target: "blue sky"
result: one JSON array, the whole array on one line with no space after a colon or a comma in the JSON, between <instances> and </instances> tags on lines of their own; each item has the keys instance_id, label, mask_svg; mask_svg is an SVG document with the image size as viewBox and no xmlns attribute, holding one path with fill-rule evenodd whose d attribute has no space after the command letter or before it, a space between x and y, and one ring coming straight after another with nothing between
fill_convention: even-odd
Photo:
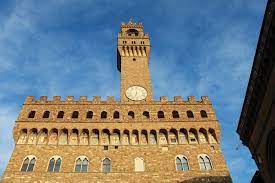
<instances>
[{"instance_id":1,"label":"blue sky","mask_svg":"<svg viewBox=\"0 0 275 183\"><path fill-rule=\"evenodd\" d=\"M255 172L256 167L247 148L241 146L239 150L235 149L240 143L236 130L241 109L254 56L266 4L266 0L261 1L257 0L177 0L141 1L105 0L82 1L76 0L51 0L7 1L1 0L0 5L0 133L0 176L5 169L14 145L12 134L12 128L25 98L29 95L38 96L45 95L50 97L55 95L66 96L86 96L90 99L94 96L100 96L104 99L108 96L114 96L119 100L119 73L116 68L116 39L120 24L132 18L143 23L145 31L150 35L152 48L150 66L154 97L157 101L160 96L168 96L171 101L174 96L188 96L193 95L198 98L205 95L209 96L215 109L222 128L222 148L234 182L241 183L249 182Z\"/></svg>"}]
</instances>

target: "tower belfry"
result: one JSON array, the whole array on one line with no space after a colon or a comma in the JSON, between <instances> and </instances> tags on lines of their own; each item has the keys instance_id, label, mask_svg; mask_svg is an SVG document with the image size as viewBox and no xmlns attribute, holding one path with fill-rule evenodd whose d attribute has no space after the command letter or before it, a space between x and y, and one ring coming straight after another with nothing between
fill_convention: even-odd
<instances>
[{"instance_id":1,"label":"tower belfry","mask_svg":"<svg viewBox=\"0 0 275 183\"><path fill-rule=\"evenodd\" d=\"M149 67L150 49L150 42L149 35L144 33L142 23L136 23L131 20L126 24L122 23L120 31L118 35L117 46L117 65L118 69L121 73L121 89L120 93L122 102L131 101L152 101L152 91L150 75Z\"/></svg>"}]
</instances>

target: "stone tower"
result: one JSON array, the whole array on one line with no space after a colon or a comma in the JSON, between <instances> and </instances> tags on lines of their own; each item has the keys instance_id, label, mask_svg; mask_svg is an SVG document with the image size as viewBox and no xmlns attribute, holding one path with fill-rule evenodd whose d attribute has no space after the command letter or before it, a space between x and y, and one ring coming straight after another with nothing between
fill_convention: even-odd
<instances>
[{"instance_id":1,"label":"stone tower","mask_svg":"<svg viewBox=\"0 0 275 183\"><path fill-rule=\"evenodd\" d=\"M117 57L117 66L121 74L121 101L115 101L113 97L107 97L107 101L103 101L97 96L90 101L84 95L77 100L70 96L63 100L58 96L54 96L52 100L48 100L46 95L37 100L33 97L27 97L13 129L15 144L13 153L3 176L3 182L119 182L232 182L220 146L220 126L208 97L203 97L198 101L191 95L186 102L179 96L174 97L174 101L169 101L166 96L157 101L153 100L149 67L150 45L149 36L143 32L143 24L131 22L121 25L121 30L118 36Z\"/></svg>"}]
</instances>

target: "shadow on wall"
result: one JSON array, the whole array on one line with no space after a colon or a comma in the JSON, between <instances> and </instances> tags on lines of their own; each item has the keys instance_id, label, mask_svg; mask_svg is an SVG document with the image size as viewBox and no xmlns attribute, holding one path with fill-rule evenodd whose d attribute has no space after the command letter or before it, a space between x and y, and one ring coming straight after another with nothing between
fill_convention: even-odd
<instances>
[{"instance_id":1,"label":"shadow on wall","mask_svg":"<svg viewBox=\"0 0 275 183\"><path fill-rule=\"evenodd\" d=\"M182 183L232 183L232 179L228 176L208 176L206 177L201 177L193 178L179 182Z\"/></svg>"}]
</instances>

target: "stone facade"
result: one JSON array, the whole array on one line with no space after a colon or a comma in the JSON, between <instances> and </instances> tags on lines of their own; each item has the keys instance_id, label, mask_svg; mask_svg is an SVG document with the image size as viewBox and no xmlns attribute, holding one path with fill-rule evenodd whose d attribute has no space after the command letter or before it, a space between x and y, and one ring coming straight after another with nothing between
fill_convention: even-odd
<instances>
[{"instance_id":1,"label":"stone facade","mask_svg":"<svg viewBox=\"0 0 275 183\"><path fill-rule=\"evenodd\" d=\"M27 98L17 119L13 132L16 145L3 177L3 182L188 182L232 182L220 147L220 126L208 97L202 97L198 102L194 97L190 97L185 101L180 97L174 97L174 101L168 101L167 97L161 97L159 101L153 101L149 68L150 44L148 35L143 33L143 25L131 22L123 24L118 37L118 68L121 73L121 101L115 101L113 97L108 97L106 101L102 101L99 96L90 101L85 96L76 101L73 97L68 97L64 100L57 96L50 100L43 96L37 100L32 96ZM129 98L139 96L139 90L134 91L131 97L124 94L130 86L139 86L145 89L147 93L136 99ZM54 173L50 171L51 167L50 163L53 156L55 160L59 158L61 163L58 169L55 163ZM81 173L78 169L78 161L85 160L89 163L81 165ZM110 164L106 165L105 160L107 157ZM35 162L32 167L30 160ZM179 164L177 157L182 160Z\"/></svg>"}]
</instances>

